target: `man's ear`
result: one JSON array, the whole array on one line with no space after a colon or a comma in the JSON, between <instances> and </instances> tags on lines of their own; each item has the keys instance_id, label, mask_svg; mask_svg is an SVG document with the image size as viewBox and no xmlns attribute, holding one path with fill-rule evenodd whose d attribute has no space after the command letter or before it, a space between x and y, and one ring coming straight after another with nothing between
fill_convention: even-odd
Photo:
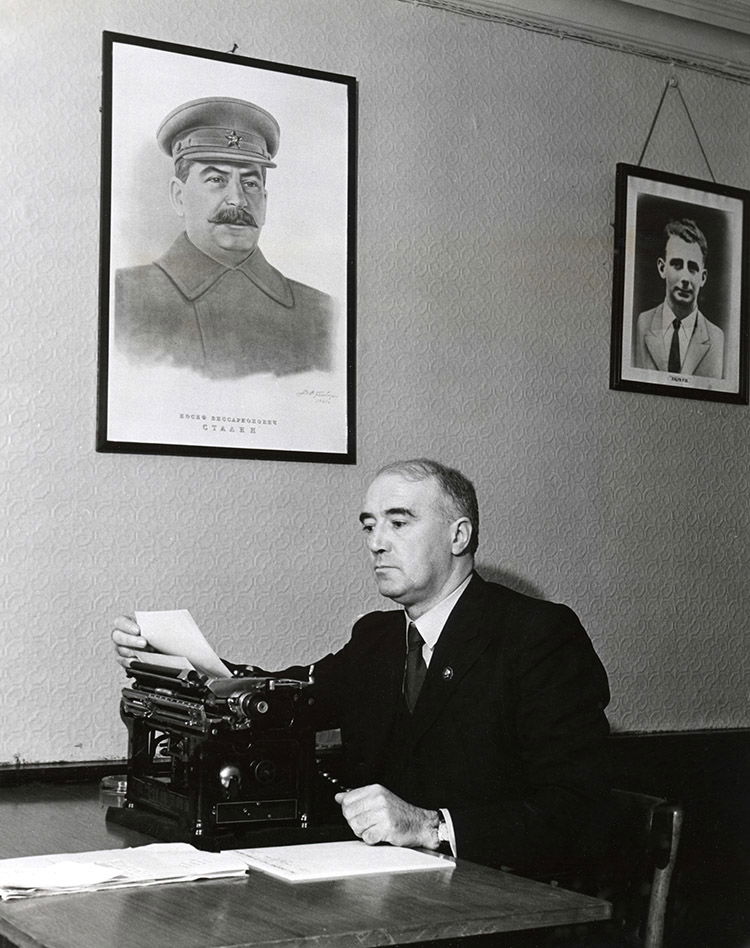
<instances>
[{"instance_id":1,"label":"man's ear","mask_svg":"<svg viewBox=\"0 0 750 948\"><path fill-rule=\"evenodd\" d=\"M453 522L452 526L452 553L457 556L464 554L467 550L472 537L473 529L470 521L466 516Z\"/></svg>"},{"instance_id":2,"label":"man's ear","mask_svg":"<svg viewBox=\"0 0 750 948\"><path fill-rule=\"evenodd\" d=\"M662 258L658 258L657 263L657 268L660 276L663 280L665 278L666 266L665 260Z\"/></svg>"},{"instance_id":3,"label":"man's ear","mask_svg":"<svg viewBox=\"0 0 750 948\"><path fill-rule=\"evenodd\" d=\"M183 197L184 187L183 183L178 177L174 176L170 179L169 190L169 194L170 202L177 215L182 218L184 215Z\"/></svg>"}]
</instances>

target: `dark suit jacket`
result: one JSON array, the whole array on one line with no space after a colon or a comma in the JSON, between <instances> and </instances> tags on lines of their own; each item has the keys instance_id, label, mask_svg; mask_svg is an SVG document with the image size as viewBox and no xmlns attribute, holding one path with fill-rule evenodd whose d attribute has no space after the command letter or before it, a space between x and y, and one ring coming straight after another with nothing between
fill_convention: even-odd
<instances>
[{"instance_id":1,"label":"dark suit jacket","mask_svg":"<svg viewBox=\"0 0 750 948\"><path fill-rule=\"evenodd\" d=\"M340 727L349 787L379 782L410 802L430 809L449 808L461 857L543 875L595 849L605 815L608 786L601 758L608 729L604 708L610 700L606 674L575 614L567 607L529 598L502 586L483 581L476 573L443 628L412 718L403 709L401 693L405 651L405 622L402 610L367 614L355 624L349 643L315 664L315 693L319 727ZM296 668L285 673L305 678L307 669Z\"/></svg>"}]
</instances>

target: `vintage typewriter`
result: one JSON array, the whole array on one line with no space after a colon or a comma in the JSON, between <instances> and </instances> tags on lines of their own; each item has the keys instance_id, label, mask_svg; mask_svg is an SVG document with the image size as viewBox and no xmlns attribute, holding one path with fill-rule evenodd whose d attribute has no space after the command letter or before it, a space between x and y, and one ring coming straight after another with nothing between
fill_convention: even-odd
<instances>
[{"instance_id":1,"label":"vintage typewriter","mask_svg":"<svg viewBox=\"0 0 750 948\"><path fill-rule=\"evenodd\" d=\"M161 839L187 841L204 850L312 840L309 826L323 821L314 814L316 781L315 734L309 719L311 682L261 676L210 679L194 670L181 670L133 661L127 672L132 681L123 689L120 710L128 731L127 791L124 807L109 807L106 819L140 830ZM330 832L312 837L333 838Z\"/></svg>"}]
</instances>

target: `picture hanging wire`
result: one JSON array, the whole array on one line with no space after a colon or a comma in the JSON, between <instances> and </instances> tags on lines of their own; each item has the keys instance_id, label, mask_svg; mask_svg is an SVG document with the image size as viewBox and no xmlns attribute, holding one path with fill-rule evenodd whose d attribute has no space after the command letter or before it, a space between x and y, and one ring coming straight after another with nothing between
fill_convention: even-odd
<instances>
[{"instance_id":1,"label":"picture hanging wire","mask_svg":"<svg viewBox=\"0 0 750 948\"><path fill-rule=\"evenodd\" d=\"M696 128L684 97L683 96L676 76L672 75L668 79L666 83L649 130L640 156L637 165L641 166L644 157L667 93L671 87L676 89L686 113L700 150L709 172L712 182L717 183Z\"/></svg>"}]
</instances>

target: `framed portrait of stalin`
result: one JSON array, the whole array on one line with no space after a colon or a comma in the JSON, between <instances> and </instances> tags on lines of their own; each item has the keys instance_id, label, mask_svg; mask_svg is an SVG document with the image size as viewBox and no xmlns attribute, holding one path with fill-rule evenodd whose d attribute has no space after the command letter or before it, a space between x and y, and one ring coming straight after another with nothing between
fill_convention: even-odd
<instances>
[{"instance_id":1,"label":"framed portrait of stalin","mask_svg":"<svg viewBox=\"0 0 750 948\"><path fill-rule=\"evenodd\" d=\"M354 221L356 84L355 79L105 32L104 45L98 450L288 459L349 463L355 460L353 404L355 335Z\"/></svg>"}]
</instances>

